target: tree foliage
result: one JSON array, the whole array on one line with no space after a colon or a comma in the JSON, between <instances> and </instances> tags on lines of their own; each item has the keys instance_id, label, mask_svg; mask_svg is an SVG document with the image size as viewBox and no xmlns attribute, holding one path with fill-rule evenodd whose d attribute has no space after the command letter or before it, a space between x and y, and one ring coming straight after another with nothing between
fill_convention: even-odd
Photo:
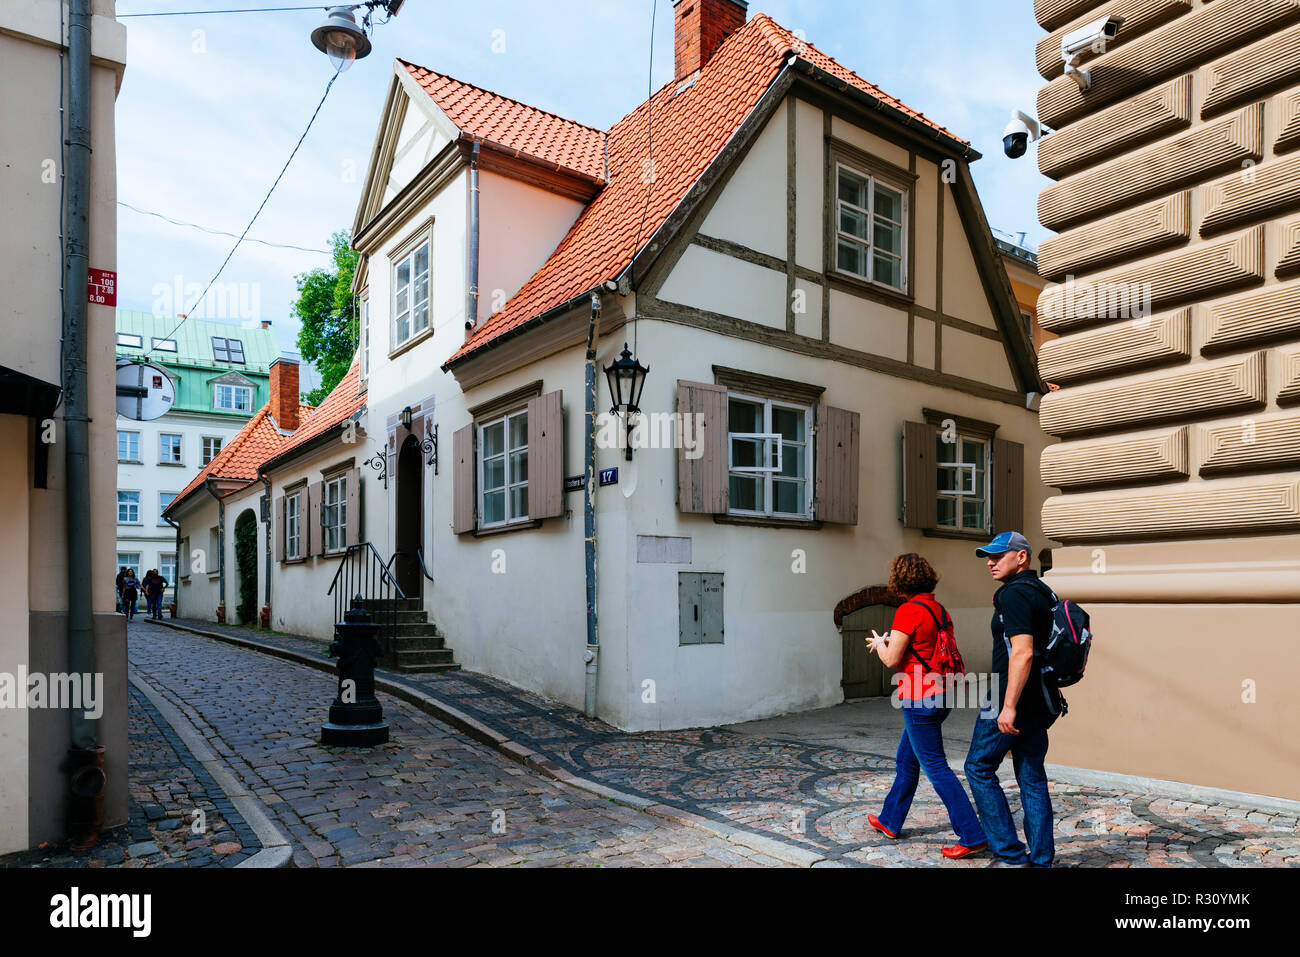
<instances>
[{"instance_id":1,"label":"tree foliage","mask_svg":"<svg viewBox=\"0 0 1300 957\"><path fill-rule=\"evenodd\" d=\"M342 230L332 234L333 270L319 268L297 276L298 299L293 310L301 322L298 338L298 347L304 359L313 364L321 376L321 386L303 396L305 402L317 406L348 372L358 341L357 303L350 290L358 255L350 246L350 230Z\"/></svg>"}]
</instances>

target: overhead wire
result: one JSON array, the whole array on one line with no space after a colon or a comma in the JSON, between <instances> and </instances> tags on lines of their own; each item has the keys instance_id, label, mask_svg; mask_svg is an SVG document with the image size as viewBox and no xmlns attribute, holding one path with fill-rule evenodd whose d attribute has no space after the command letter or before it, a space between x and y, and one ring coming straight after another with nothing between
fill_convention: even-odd
<instances>
[{"instance_id":1,"label":"overhead wire","mask_svg":"<svg viewBox=\"0 0 1300 957\"><path fill-rule=\"evenodd\" d=\"M157 212L141 208L119 200L118 205L141 214L157 218L174 225L197 229L206 233L234 238L239 238L236 233L216 229L185 221L178 220ZM271 247L289 249L313 253L331 254L332 250L300 246L293 244L273 242L249 237L245 241L252 243L256 243Z\"/></svg>"}]
</instances>

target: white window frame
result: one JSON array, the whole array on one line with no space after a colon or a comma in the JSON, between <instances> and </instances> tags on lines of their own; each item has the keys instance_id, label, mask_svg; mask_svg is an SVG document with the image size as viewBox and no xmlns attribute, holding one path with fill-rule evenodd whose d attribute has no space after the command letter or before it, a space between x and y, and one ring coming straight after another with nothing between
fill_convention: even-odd
<instances>
[{"instance_id":1,"label":"white window frame","mask_svg":"<svg viewBox=\"0 0 1300 957\"><path fill-rule=\"evenodd\" d=\"M938 489L936 498L940 501L951 499L954 503L954 523L942 523L936 518L936 528L963 531L986 531L990 529L992 503L992 477L990 468L991 440L984 436L958 432L955 440L958 462L936 462L936 469L951 469L959 475L969 475L969 481L954 482L957 488L950 490ZM984 505L984 523L978 526L964 524L964 504L971 501L977 501ZM976 443L983 448L982 463L961 461L965 442ZM985 477L983 494L976 494L977 476L981 471ZM936 429L936 435L941 438L943 429ZM936 471L936 485L938 476Z\"/></svg>"},{"instance_id":2,"label":"white window frame","mask_svg":"<svg viewBox=\"0 0 1300 957\"><path fill-rule=\"evenodd\" d=\"M159 501L158 516L157 523L161 526L165 526L169 524L162 518L163 511L174 501L178 494L177 492L159 491L158 493ZM167 502L163 501L166 496Z\"/></svg>"},{"instance_id":3,"label":"white window frame","mask_svg":"<svg viewBox=\"0 0 1300 957\"><path fill-rule=\"evenodd\" d=\"M422 231L418 239L414 241L392 260L390 274L392 294L390 300L392 320L391 326L392 348L396 349L428 333L433 327L432 302L432 234L426 229ZM426 312L426 326L416 330L409 321L405 338L399 334L401 320L405 317L409 319L414 316L416 303L411 300L410 293L419 278L414 272L416 255L423 248L426 252L426 283L427 287ZM398 274L403 265L409 265L411 275L404 287L399 284ZM404 288L408 293L405 311L398 308L398 298Z\"/></svg>"},{"instance_id":4,"label":"white window frame","mask_svg":"<svg viewBox=\"0 0 1300 957\"><path fill-rule=\"evenodd\" d=\"M117 525L142 525L140 518L141 494L140 490L118 489L117 494ZM134 502L122 500L124 496L135 496ZM123 506L128 509L128 518L123 519ZM134 509L134 518L131 517L130 509Z\"/></svg>"},{"instance_id":5,"label":"white window frame","mask_svg":"<svg viewBox=\"0 0 1300 957\"><path fill-rule=\"evenodd\" d=\"M168 582L167 591L174 590L178 568L177 561L178 557L176 553L172 552L160 552L158 560L158 571ZM169 575L163 571L170 559L171 567L171 574Z\"/></svg>"},{"instance_id":6,"label":"white window frame","mask_svg":"<svg viewBox=\"0 0 1300 957\"><path fill-rule=\"evenodd\" d=\"M163 338L153 337L151 340L151 349L154 351L160 351L176 353L178 351L176 341L170 338Z\"/></svg>"},{"instance_id":7,"label":"white window frame","mask_svg":"<svg viewBox=\"0 0 1300 957\"><path fill-rule=\"evenodd\" d=\"M143 348L143 339L141 335L124 333L116 333L115 345L133 348Z\"/></svg>"},{"instance_id":8,"label":"white window frame","mask_svg":"<svg viewBox=\"0 0 1300 957\"><path fill-rule=\"evenodd\" d=\"M321 518L322 538L325 554L344 550L346 546L347 514L347 499L346 474L335 478L327 480L323 483L321 506ZM331 545L331 537L335 541Z\"/></svg>"},{"instance_id":9,"label":"white window frame","mask_svg":"<svg viewBox=\"0 0 1300 957\"><path fill-rule=\"evenodd\" d=\"M529 478L522 481L514 480L511 466L512 456L522 451L525 468L530 464L530 450L527 440L527 425L524 426L525 443L517 446L510 445L510 427L513 420L527 416L527 407L522 407L478 424L477 445L478 491L477 502L478 527L482 529L501 527L530 520L527 510ZM484 503L487 493L501 491L504 498L504 518L500 521L486 523ZM500 454L487 457L482 453L485 448L484 435L486 430L500 424L503 428L503 446ZM487 458L503 459L503 470L504 484L490 489L485 488ZM511 512L512 492L516 489L523 489L524 514L516 515Z\"/></svg>"},{"instance_id":10,"label":"white window frame","mask_svg":"<svg viewBox=\"0 0 1300 957\"><path fill-rule=\"evenodd\" d=\"M201 467L208 464L219 455L223 445L223 438L214 436L201 436ZM210 455L208 451L210 443L215 443L215 448Z\"/></svg>"},{"instance_id":11,"label":"white window frame","mask_svg":"<svg viewBox=\"0 0 1300 957\"><path fill-rule=\"evenodd\" d=\"M254 390L249 386L227 383L214 383L213 408L219 411L231 411L240 413L253 412ZM237 396L242 392L247 398L247 407L240 408ZM223 394L222 390L228 390L230 404L222 404L221 398Z\"/></svg>"},{"instance_id":12,"label":"white window frame","mask_svg":"<svg viewBox=\"0 0 1300 957\"><path fill-rule=\"evenodd\" d=\"M285 507L285 560L298 560L301 556L300 544L301 516L301 492L286 496Z\"/></svg>"},{"instance_id":13,"label":"white window frame","mask_svg":"<svg viewBox=\"0 0 1300 957\"><path fill-rule=\"evenodd\" d=\"M370 303L368 296L361 302L361 367L360 371L362 379L368 379L370 366L370 344L369 340L370 330Z\"/></svg>"},{"instance_id":14,"label":"white window frame","mask_svg":"<svg viewBox=\"0 0 1300 957\"><path fill-rule=\"evenodd\" d=\"M727 396L729 421L731 399L763 405L763 431L758 433L727 433L728 461L728 484L733 473L748 478L763 475L763 500L765 508L761 511L729 507L729 514L738 516L779 518L812 521L814 459L813 452L813 406L795 402L729 390ZM787 446L797 456L799 444L803 444L804 470L804 510L798 513L780 512L775 509L774 487L782 469ZM776 448L775 465L751 467L732 467L733 438L760 438ZM795 410L804 413L804 441L800 443L789 442L773 429L772 408Z\"/></svg>"},{"instance_id":15,"label":"white window frame","mask_svg":"<svg viewBox=\"0 0 1300 957\"><path fill-rule=\"evenodd\" d=\"M138 552L120 552L116 554L117 561L115 575L120 573L120 569L124 566L133 571L139 577L143 572L140 561L142 553ZM134 556L134 561L122 561L123 556L129 557Z\"/></svg>"},{"instance_id":16,"label":"white window frame","mask_svg":"<svg viewBox=\"0 0 1300 957\"><path fill-rule=\"evenodd\" d=\"M159 442L158 459L159 464L172 465L183 465L183 435L176 433L159 433L158 438ZM175 439L175 459L164 455L164 441L168 439ZM172 445L168 443L168 451Z\"/></svg>"},{"instance_id":17,"label":"white window frame","mask_svg":"<svg viewBox=\"0 0 1300 957\"><path fill-rule=\"evenodd\" d=\"M118 438L118 457L117 461L123 463L138 463L142 462L139 449L141 433L137 431L125 430L117 430ZM124 436L129 437L134 441L127 444L134 445L133 450L128 448L128 451L133 451L135 454L124 458L122 455L122 439Z\"/></svg>"},{"instance_id":18,"label":"white window frame","mask_svg":"<svg viewBox=\"0 0 1300 957\"><path fill-rule=\"evenodd\" d=\"M834 243L832 251L834 268L836 272L906 295L910 294L910 274L908 258L909 234L910 189L841 160L836 160L835 181ZM875 226L878 219L889 224L898 226L900 230L900 250L896 253L892 250L882 250L886 255L899 258L901 286L895 286L874 277L876 245L874 239ZM863 208L840 198L839 183L841 170L867 182L867 209ZM875 191L878 183L901 196L901 222L896 222L875 213ZM839 248L842 241L867 249L867 275L842 268L839 264ZM845 207L865 215L868 223L868 240L841 230L841 210Z\"/></svg>"}]
</instances>

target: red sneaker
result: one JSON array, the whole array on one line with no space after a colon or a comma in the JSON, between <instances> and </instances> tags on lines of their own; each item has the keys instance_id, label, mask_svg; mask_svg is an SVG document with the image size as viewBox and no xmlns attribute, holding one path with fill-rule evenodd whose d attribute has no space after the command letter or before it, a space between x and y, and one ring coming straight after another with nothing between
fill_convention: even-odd
<instances>
[{"instance_id":1,"label":"red sneaker","mask_svg":"<svg viewBox=\"0 0 1300 957\"><path fill-rule=\"evenodd\" d=\"M897 839L898 835L883 826L875 814L868 814L868 823L874 828L882 833L890 839Z\"/></svg>"},{"instance_id":2,"label":"red sneaker","mask_svg":"<svg viewBox=\"0 0 1300 957\"><path fill-rule=\"evenodd\" d=\"M943 856L950 859L960 859L987 849L989 843L985 842L978 845L968 847L959 844L949 847L943 847L942 852Z\"/></svg>"}]
</instances>

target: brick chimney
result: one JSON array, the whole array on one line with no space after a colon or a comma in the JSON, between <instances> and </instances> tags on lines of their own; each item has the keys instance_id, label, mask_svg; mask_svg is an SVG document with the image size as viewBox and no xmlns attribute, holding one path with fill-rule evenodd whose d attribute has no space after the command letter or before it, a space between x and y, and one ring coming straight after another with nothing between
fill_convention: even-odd
<instances>
[{"instance_id":1,"label":"brick chimney","mask_svg":"<svg viewBox=\"0 0 1300 957\"><path fill-rule=\"evenodd\" d=\"M674 0L675 18L675 79L679 81L690 76L703 67L727 37L745 24L747 16L747 2L743 0Z\"/></svg>"},{"instance_id":2,"label":"brick chimney","mask_svg":"<svg viewBox=\"0 0 1300 957\"><path fill-rule=\"evenodd\" d=\"M295 431L299 425L299 407L300 403L299 382L299 365L296 360L280 357L273 361L270 367L270 413L279 429L286 432Z\"/></svg>"}]
</instances>

